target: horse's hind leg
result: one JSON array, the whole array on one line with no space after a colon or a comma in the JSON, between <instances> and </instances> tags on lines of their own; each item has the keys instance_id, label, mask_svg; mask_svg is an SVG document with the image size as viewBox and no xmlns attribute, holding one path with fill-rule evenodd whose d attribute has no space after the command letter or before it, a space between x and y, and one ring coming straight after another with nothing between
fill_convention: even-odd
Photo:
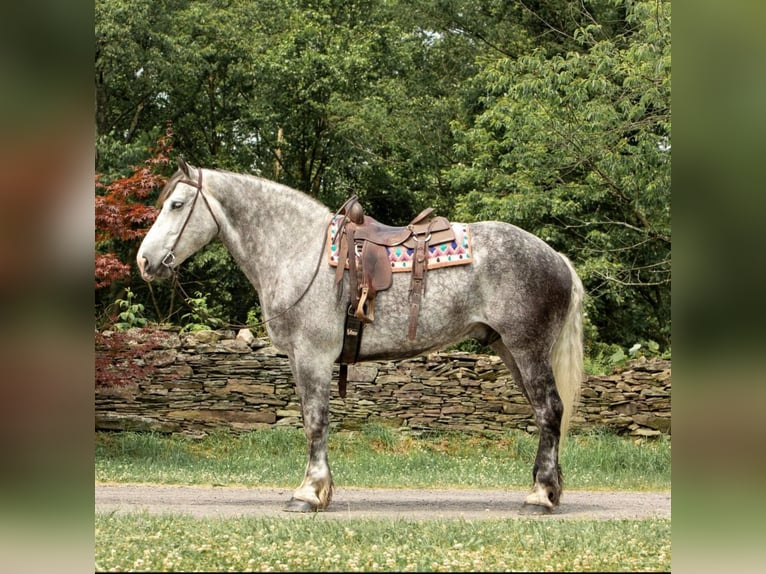
<instances>
[{"instance_id":1,"label":"horse's hind leg","mask_svg":"<svg viewBox=\"0 0 766 574\"><path fill-rule=\"evenodd\" d=\"M328 459L327 443L329 427L329 391L332 372L332 364L309 359L304 362L291 357L291 364L301 402L304 430L307 439L308 459L303 482L296 490L285 508L286 511L306 512L324 509L329 505L332 497L333 485Z\"/></svg>"},{"instance_id":2,"label":"horse's hind leg","mask_svg":"<svg viewBox=\"0 0 766 574\"><path fill-rule=\"evenodd\" d=\"M562 417L564 408L556 387L553 371L547 353L540 351L515 350L512 354L505 345L499 341L492 346L502 359L532 406L540 435L535 463L533 469L534 488L525 500L526 504L542 506L551 509L559 504L563 486L563 480L558 458Z\"/></svg>"}]
</instances>

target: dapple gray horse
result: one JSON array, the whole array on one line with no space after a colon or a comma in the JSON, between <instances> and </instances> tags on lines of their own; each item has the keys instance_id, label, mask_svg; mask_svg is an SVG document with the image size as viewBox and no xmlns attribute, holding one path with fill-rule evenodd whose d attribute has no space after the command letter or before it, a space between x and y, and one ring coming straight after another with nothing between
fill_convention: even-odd
<instances>
[{"instance_id":1,"label":"dapple gray horse","mask_svg":"<svg viewBox=\"0 0 766 574\"><path fill-rule=\"evenodd\" d=\"M325 243L332 212L312 197L289 187L255 176L195 168L179 160L179 170L167 183L161 194L162 209L137 253L137 264L145 281L170 277L177 266L215 238L221 240L258 293L271 342L288 355L301 403L309 456L303 481L286 504L286 511L314 511L327 508L334 488L328 460L329 401L333 366L341 351L348 296L347 277L343 281L344 296L338 299L333 270L325 259ZM390 360L417 356L472 337L492 347L502 360L532 406L539 431L539 444L533 471L534 486L525 503L551 509L559 503L563 482L558 460L560 438L565 433L578 396L582 375L582 284L570 262L537 237L508 223L487 221L468 224L472 237L473 263L430 271L427 295L422 300L416 339L407 340L409 273L395 273L391 288L377 296L374 322L364 327L359 360Z\"/></svg>"}]
</instances>

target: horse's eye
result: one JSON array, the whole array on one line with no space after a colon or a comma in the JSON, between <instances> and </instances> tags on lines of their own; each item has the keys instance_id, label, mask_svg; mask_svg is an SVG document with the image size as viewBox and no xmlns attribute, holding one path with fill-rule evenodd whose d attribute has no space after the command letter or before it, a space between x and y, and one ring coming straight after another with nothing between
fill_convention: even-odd
<instances>
[{"instance_id":1,"label":"horse's eye","mask_svg":"<svg viewBox=\"0 0 766 574\"><path fill-rule=\"evenodd\" d=\"M176 209L180 209L183 205L183 202L181 201L172 201L171 204L171 209L176 210Z\"/></svg>"}]
</instances>

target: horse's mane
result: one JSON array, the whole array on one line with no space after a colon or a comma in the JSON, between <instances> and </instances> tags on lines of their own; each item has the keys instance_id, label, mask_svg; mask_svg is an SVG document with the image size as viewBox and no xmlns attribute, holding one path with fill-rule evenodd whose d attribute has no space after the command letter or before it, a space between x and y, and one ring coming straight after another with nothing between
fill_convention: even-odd
<instances>
[{"instance_id":1,"label":"horse's mane","mask_svg":"<svg viewBox=\"0 0 766 574\"><path fill-rule=\"evenodd\" d=\"M318 209L324 210L329 209L320 200L303 191L282 183L274 181L259 175L235 172L219 169L211 170L211 171L240 180L244 179L254 182L258 182L264 189L268 189L277 192L283 192L284 199L289 196L291 204L295 206L301 205L303 209L313 210Z\"/></svg>"},{"instance_id":2,"label":"horse's mane","mask_svg":"<svg viewBox=\"0 0 766 574\"><path fill-rule=\"evenodd\" d=\"M207 170L212 171L225 175L240 178L250 179L261 182L262 185L284 188L294 193L294 197L304 197L308 202L317 206L327 208L319 200L303 192L285 185L254 174L246 174L219 169ZM170 178L166 183L161 191L157 200L157 207L161 208L177 184L179 182L186 177L182 170L178 169ZM198 170L203 168L194 168Z\"/></svg>"}]
</instances>

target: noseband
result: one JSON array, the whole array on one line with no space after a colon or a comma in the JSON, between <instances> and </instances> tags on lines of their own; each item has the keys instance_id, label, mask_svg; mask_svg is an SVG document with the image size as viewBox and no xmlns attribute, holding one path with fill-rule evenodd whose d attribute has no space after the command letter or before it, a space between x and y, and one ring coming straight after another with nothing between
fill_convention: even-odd
<instances>
[{"instance_id":1,"label":"noseband","mask_svg":"<svg viewBox=\"0 0 766 574\"><path fill-rule=\"evenodd\" d=\"M208 199L202 191L202 183L203 173L201 168L198 169L198 182L187 179L181 179L175 184L184 183L197 189L189 211L179 232L170 250L160 263L166 267L172 270L174 267L176 257L175 250L180 240L183 233L189 222L194 210L198 197L202 197L206 206L216 225L217 229L216 235L220 234L220 226L215 215L210 206Z\"/></svg>"}]
</instances>

